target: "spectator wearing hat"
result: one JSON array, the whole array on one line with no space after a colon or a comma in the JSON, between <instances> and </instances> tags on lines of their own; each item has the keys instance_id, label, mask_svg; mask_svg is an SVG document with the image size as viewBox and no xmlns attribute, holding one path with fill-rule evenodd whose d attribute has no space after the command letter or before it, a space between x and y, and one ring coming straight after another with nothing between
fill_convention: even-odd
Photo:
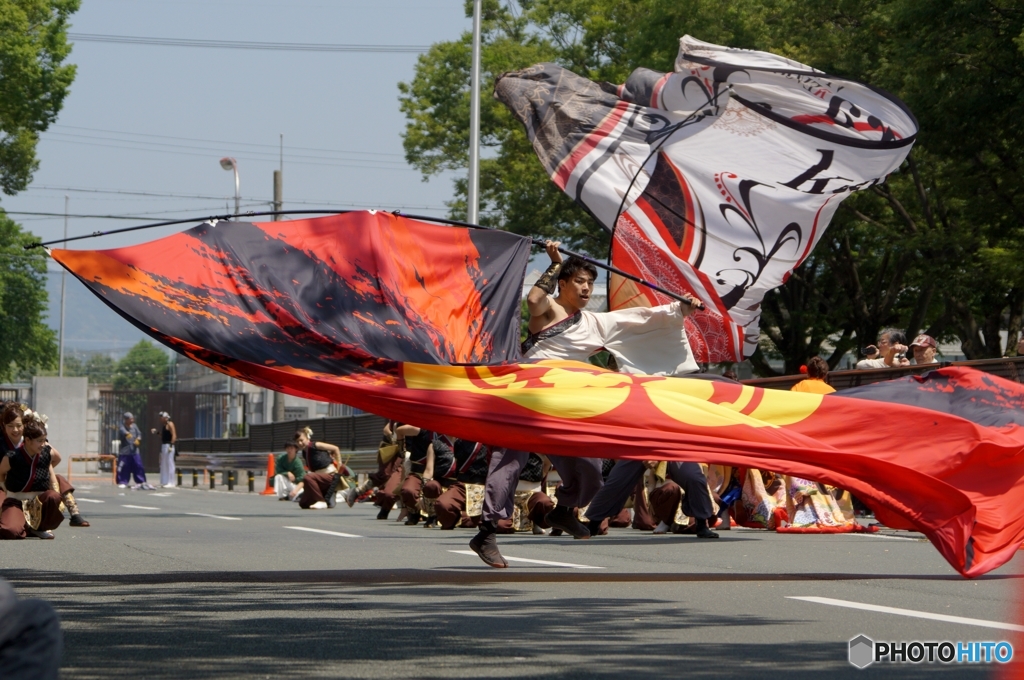
<instances>
[{"instance_id":1,"label":"spectator wearing hat","mask_svg":"<svg viewBox=\"0 0 1024 680\"><path fill-rule=\"evenodd\" d=\"M932 337L926 334L919 334L910 345L913 355L915 365L939 363L936 357L937 347L937 341Z\"/></svg>"},{"instance_id":2,"label":"spectator wearing hat","mask_svg":"<svg viewBox=\"0 0 1024 680\"><path fill-rule=\"evenodd\" d=\"M147 490L156 490L147 481L140 454L141 432L135 423L133 414L125 411L122 424L119 428L120 444L117 465L117 481L119 488L125 488L134 477L135 484L131 487Z\"/></svg>"},{"instance_id":3,"label":"spectator wearing hat","mask_svg":"<svg viewBox=\"0 0 1024 680\"><path fill-rule=\"evenodd\" d=\"M177 438L175 427L168 412L160 412L161 428L151 428L151 434L160 434L161 438L160 471L161 487L168 488L176 486L175 477L175 446Z\"/></svg>"},{"instance_id":4,"label":"spectator wearing hat","mask_svg":"<svg viewBox=\"0 0 1024 680\"><path fill-rule=\"evenodd\" d=\"M277 457L275 461L275 469L274 488L278 498L283 501L298 501L304 485L305 470L302 457L298 456L298 446L294 441L286 444L285 453Z\"/></svg>"}]
</instances>

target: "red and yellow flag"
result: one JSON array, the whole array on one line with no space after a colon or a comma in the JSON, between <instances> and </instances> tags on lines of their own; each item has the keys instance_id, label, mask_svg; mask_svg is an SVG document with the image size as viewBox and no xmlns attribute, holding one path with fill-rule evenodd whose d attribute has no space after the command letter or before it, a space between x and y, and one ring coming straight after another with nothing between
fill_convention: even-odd
<instances>
[{"instance_id":1,"label":"red and yellow flag","mask_svg":"<svg viewBox=\"0 0 1024 680\"><path fill-rule=\"evenodd\" d=\"M847 392L850 396L785 392L705 379L629 376L574 362L515 363L507 349L517 322L525 250L506 252L500 248L519 241L487 241L458 229L392 223L405 218L377 215L379 229L404 234L400 249L381 251L388 238L351 233L336 219L316 243L307 240L311 221L243 226L244 248L224 228L212 242L209 233L232 222L134 247L103 251L53 251L52 255L106 302L159 341L209 367L261 386L308 398L341 403L465 439L542 453L610 458L688 460L764 469L810 478L848 489L883 515L923 532L952 566L966 577L978 576L1007 562L1024 540L1024 386L965 368L942 368L923 376Z\"/></svg>"}]
</instances>

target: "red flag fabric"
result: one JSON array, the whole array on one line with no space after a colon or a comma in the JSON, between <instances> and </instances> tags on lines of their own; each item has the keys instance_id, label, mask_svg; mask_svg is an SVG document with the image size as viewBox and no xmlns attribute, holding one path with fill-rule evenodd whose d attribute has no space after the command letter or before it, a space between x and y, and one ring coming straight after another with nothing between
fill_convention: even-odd
<instances>
[{"instance_id":1,"label":"red flag fabric","mask_svg":"<svg viewBox=\"0 0 1024 680\"><path fill-rule=\"evenodd\" d=\"M331 374L362 374L368 365L389 366L388 360L444 364L490 364L516 360L519 354L519 326L521 290L531 241L505 232L439 226L387 213L362 211L314 219L265 223L207 222L181 233L138 246L99 251L53 251L52 255L125 318L162 341L180 341L222 350L233 359Z\"/></svg>"},{"instance_id":2,"label":"red flag fabric","mask_svg":"<svg viewBox=\"0 0 1024 680\"><path fill-rule=\"evenodd\" d=\"M888 513L925 534L951 566L968 578L988 572L1010 559L1024 538L1024 432L1020 414L1023 386L961 367L943 368L919 377L846 392L852 396L807 394L758 388L728 381L619 374L576 362L502 363L511 325L518 325L518 298L526 255L507 255L513 264L469 233L433 234L430 225L395 223L396 217L359 215L359 225L383 230L381 235L353 234L337 221L241 225L242 246L222 223L139 246L107 251L53 251L52 255L108 303L156 339L207 366L258 385L304 397L349 405L464 439L543 453L648 460L690 460L771 470L825 482L851 491L880 513ZM467 307L456 302L475 291L480 299ZM460 333L476 333L478 342L461 343ZM391 234L407 236L393 252ZM493 322L502 309L516 314ZM513 283L498 275L514 269ZM367 250L353 249L352 241L362 241ZM394 272L386 254L404 270Z\"/></svg>"}]
</instances>

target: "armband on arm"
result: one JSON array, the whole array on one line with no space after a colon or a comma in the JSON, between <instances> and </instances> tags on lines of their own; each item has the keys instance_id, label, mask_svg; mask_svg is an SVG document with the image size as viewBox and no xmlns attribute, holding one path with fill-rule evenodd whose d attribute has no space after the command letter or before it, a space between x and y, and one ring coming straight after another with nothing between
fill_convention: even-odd
<instances>
[{"instance_id":1,"label":"armband on arm","mask_svg":"<svg viewBox=\"0 0 1024 680\"><path fill-rule=\"evenodd\" d=\"M533 285L552 295L555 290L558 273L561 271L562 262L552 262L548 268Z\"/></svg>"}]
</instances>

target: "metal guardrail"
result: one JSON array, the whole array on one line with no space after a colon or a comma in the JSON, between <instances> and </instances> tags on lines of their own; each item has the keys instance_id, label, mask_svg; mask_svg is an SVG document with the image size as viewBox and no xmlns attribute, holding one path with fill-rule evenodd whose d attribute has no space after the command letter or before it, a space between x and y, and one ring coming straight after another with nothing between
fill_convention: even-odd
<instances>
[{"instance_id":1,"label":"metal guardrail","mask_svg":"<svg viewBox=\"0 0 1024 680\"><path fill-rule=\"evenodd\" d=\"M910 375L918 375L945 366L964 366L1020 383L1024 377L1024 357L1005 357L1002 358L940 363L891 368L856 370L830 371L828 375L828 383L838 391L849 388L891 380ZM758 378L743 380L744 384L758 387L780 389L789 389L795 384L806 378L806 375L789 375L767 378Z\"/></svg>"},{"instance_id":2,"label":"metal guardrail","mask_svg":"<svg viewBox=\"0 0 1024 680\"><path fill-rule=\"evenodd\" d=\"M182 485L183 471L192 471L192 487L198 487L200 471L204 477L204 484L208 480L210 489L216 488L216 473L221 472L223 485L227 486L229 491L233 490L239 470L247 472L249 491L254 491L256 473L261 471L265 474L268 469L268 456L279 454L247 452L229 453L189 453L179 453L175 461L178 485ZM355 474L375 472L377 468L377 449L341 452L342 462Z\"/></svg>"}]
</instances>

